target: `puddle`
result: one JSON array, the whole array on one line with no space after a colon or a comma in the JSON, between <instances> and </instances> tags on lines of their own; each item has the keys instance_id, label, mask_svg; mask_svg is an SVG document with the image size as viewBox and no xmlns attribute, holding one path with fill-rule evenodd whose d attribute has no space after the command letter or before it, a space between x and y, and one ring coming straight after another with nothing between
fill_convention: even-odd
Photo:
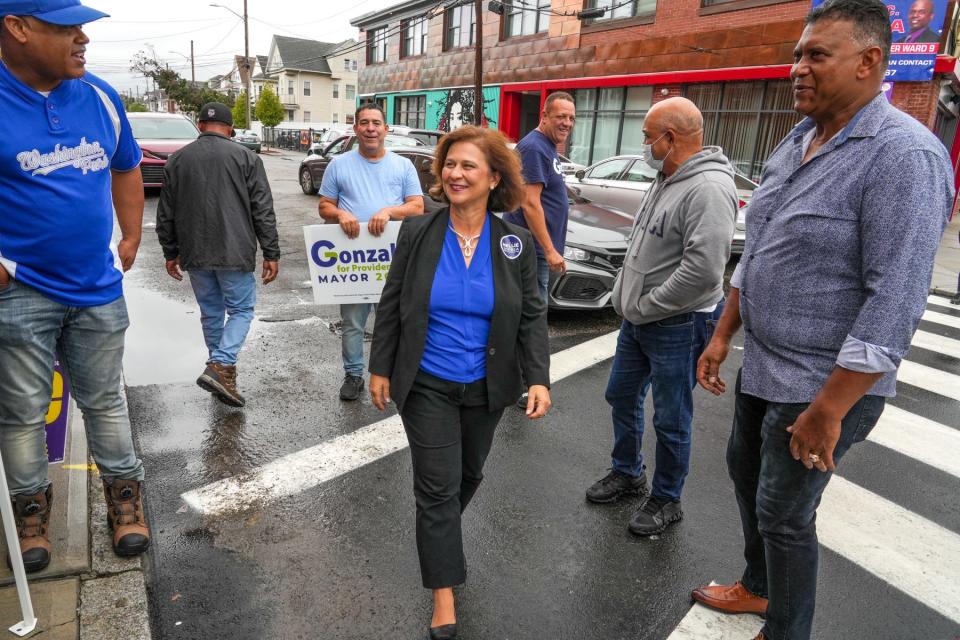
<instances>
[{"instance_id":1,"label":"puddle","mask_svg":"<svg viewBox=\"0 0 960 640\"><path fill-rule=\"evenodd\" d=\"M202 371L207 355L200 324L199 309L170 299L159 293L127 284L125 294L130 320L130 327L127 331L124 360L124 375L127 386L193 382Z\"/></svg>"}]
</instances>

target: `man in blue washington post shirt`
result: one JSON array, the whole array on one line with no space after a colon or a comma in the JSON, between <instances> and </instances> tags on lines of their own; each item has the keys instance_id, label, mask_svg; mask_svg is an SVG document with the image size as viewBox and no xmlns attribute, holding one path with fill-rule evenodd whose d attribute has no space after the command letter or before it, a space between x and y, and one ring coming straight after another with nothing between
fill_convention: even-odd
<instances>
[{"instance_id":1,"label":"man in blue washington post shirt","mask_svg":"<svg viewBox=\"0 0 960 640\"><path fill-rule=\"evenodd\" d=\"M50 403L55 360L58 352L78 405L82 408L91 450L103 479L115 552L132 556L146 549L150 539L139 496L144 469L134 450L124 395L121 390L121 363L128 319L122 291L122 272L132 267L140 242L144 198L139 166L141 155L116 91L84 70L87 39L81 25L106 16L73 0L0 0L0 114L0 314L0 443L17 522L21 554L28 572L46 567L51 551L47 530L52 497L45 446L45 414ZM116 255L110 250L115 210L121 233Z\"/></svg>"},{"instance_id":2,"label":"man in blue washington post shirt","mask_svg":"<svg viewBox=\"0 0 960 640\"><path fill-rule=\"evenodd\" d=\"M726 456L744 530L746 569L736 584L704 586L693 592L694 600L723 611L767 615L758 639L806 640L812 636L818 567L817 506L836 466L852 445L865 439L880 417L886 398L895 395L896 373L924 311L934 259L954 197L950 157L939 140L919 122L891 106L881 92L891 41L888 7L881 0L829 0L809 14L793 55L794 110L807 117L774 149L749 207L745 250L732 280L727 306L698 365L698 382L717 395L726 389L718 370L740 325L745 328L743 366L736 385L736 411Z\"/></svg>"}]
</instances>

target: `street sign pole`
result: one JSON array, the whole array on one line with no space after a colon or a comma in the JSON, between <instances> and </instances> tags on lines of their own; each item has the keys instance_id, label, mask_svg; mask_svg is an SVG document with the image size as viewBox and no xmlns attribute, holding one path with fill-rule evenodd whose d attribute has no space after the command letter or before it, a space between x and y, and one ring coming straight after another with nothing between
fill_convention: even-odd
<instances>
[{"instance_id":1,"label":"street sign pole","mask_svg":"<svg viewBox=\"0 0 960 640\"><path fill-rule=\"evenodd\" d=\"M14 512L12 508L2 455L0 455L0 513L6 538L10 561L14 574L23 620L8 629L18 636L25 636L31 633L36 627L37 619L34 612L22 556L19 550L19 541L16 529Z\"/></svg>"},{"instance_id":2,"label":"street sign pole","mask_svg":"<svg viewBox=\"0 0 960 640\"><path fill-rule=\"evenodd\" d=\"M482 89L483 87L483 64L482 60L483 38L483 0L475 0L475 20L476 24L475 45L475 58L474 81L475 88L474 103L474 124L477 126L483 126L483 120L484 102Z\"/></svg>"}]
</instances>

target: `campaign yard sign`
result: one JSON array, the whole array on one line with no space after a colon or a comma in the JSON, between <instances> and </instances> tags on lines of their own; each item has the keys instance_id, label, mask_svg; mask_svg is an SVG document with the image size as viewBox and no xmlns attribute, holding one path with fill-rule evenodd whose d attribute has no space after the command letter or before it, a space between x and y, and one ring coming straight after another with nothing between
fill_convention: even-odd
<instances>
[{"instance_id":1,"label":"campaign yard sign","mask_svg":"<svg viewBox=\"0 0 960 640\"><path fill-rule=\"evenodd\" d=\"M910 81L930 81L933 77L936 57L939 52L939 43L948 8L948 0L887 0L886 4L890 14L892 41L889 66L886 73L886 80L891 82ZM822 4L826 0L813 0L813 9Z\"/></svg>"},{"instance_id":2,"label":"campaign yard sign","mask_svg":"<svg viewBox=\"0 0 960 640\"><path fill-rule=\"evenodd\" d=\"M312 288L315 302L320 305L364 303L378 303L396 248L396 242L401 222L389 222L381 235L376 237L369 233L365 224L361 224L358 238L349 239L338 225L330 224L304 226L304 233Z\"/></svg>"},{"instance_id":3,"label":"campaign yard sign","mask_svg":"<svg viewBox=\"0 0 960 640\"><path fill-rule=\"evenodd\" d=\"M46 427L46 445L49 463L56 463L64 461L69 414L69 386L66 373L58 357L55 361L55 367L52 387L51 402L45 417Z\"/></svg>"}]
</instances>

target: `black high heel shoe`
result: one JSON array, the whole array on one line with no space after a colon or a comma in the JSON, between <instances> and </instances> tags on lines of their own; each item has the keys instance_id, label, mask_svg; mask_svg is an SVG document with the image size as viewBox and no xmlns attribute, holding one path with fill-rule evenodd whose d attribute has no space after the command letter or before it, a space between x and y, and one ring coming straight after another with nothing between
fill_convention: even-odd
<instances>
[{"instance_id":1,"label":"black high heel shoe","mask_svg":"<svg viewBox=\"0 0 960 640\"><path fill-rule=\"evenodd\" d=\"M453 624L444 625L429 628L429 640L452 640L456 638L458 630L456 622Z\"/></svg>"}]
</instances>

